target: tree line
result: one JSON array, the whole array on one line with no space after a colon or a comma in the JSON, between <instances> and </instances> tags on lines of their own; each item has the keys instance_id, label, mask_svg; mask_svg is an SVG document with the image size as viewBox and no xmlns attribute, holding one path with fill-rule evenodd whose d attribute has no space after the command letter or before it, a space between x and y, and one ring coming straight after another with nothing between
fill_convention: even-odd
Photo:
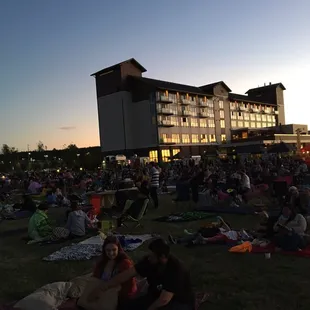
<instances>
[{"instance_id":1,"label":"tree line","mask_svg":"<svg viewBox=\"0 0 310 310\"><path fill-rule=\"evenodd\" d=\"M46 145L41 141L39 141L35 150L30 151L20 151L16 148L5 144L2 145L0 157L0 172L21 171L29 170L52 169L59 169L63 168L74 169L88 169L93 170L101 166L102 158L100 147L94 147L80 148L73 144L65 145L63 149L56 149L48 150Z\"/></svg>"}]
</instances>

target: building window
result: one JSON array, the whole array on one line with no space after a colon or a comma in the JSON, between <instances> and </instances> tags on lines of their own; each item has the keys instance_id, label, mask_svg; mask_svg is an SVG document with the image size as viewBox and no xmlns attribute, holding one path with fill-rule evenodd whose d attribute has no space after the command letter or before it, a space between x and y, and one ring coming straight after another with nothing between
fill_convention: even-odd
<instances>
[{"instance_id":1,"label":"building window","mask_svg":"<svg viewBox=\"0 0 310 310\"><path fill-rule=\"evenodd\" d=\"M149 151L149 158L151 162L158 162L158 151L156 150L152 150L154 151Z\"/></svg>"},{"instance_id":2,"label":"building window","mask_svg":"<svg viewBox=\"0 0 310 310\"><path fill-rule=\"evenodd\" d=\"M243 128L243 121L238 121L238 127Z\"/></svg>"},{"instance_id":3,"label":"building window","mask_svg":"<svg viewBox=\"0 0 310 310\"><path fill-rule=\"evenodd\" d=\"M244 120L249 120L249 113L244 113Z\"/></svg>"},{"instance_id":4,"label":"building window","mask_svg":"<svg viewBox=\"0 0 310 310\"><path fill-rule=\"evenodd\" d=\"M199 120L200 124L201 129L202 128L206 128L207 126L207 120L205 119L201 119Z\"/></svg>"},{"instance_id":5,"label":"building window","mask_svg":"<svg viewBox=\"0 0 310 310\"><path fill-rule=\"evenodd\" d=\"M238 112L238 116L237 114L238 120L243 120L244 119L243 114L242 112Z\"/></svg>"},{"instance_id":6,"label":"building window","mask_svg":"<svg viewBox=\"0 0 310 310\"><path fill-rule=\"evenodd\" d=\"M248 128L249 126L249 122L247 121L244 122L244 127Z\"/></svg>"},{"instance_id":7,"label":"building window","mask_svg":"<svg viewBox=\"0 0 310 310\"><path fill-rule=\"evenodd\" d=\"M210 118L214 118L214 110L212 109L208 109L208 115Z\"/></svg>"},{"instance_id":8,"label":"building window","mask_svg":"<svg viewBox=\"0 0 310 310\"><path fill-rule=\"evenodd\" d=\"M267 116L266 115L262 115L262 121L265 122L267 121Z\"/></svg>"},{"instance_id":9,"label":"building window","mask_svg":"<svg viewBox=\"0 0 310 310\"><path fill-rule=\"evenodd\" d=\"M177 126L179 126L178 118L176 117L170 117L170 121L172 125Z\"/></svg>"},{"instance_id":10,"label":"building window","mask_svg":"<svg viewBox=\"0 0 310 310\"><path fill-rule=\"evenodd\" d=\"M267 125L264 121L262 124L262 127L267 127Z\"/></svg>"},{"instance_id":11,"label":"building window","mask_svg":"<svg viewBox=\"0 0 310 310\"><path fill-rule=\"evenodd\" d=\"M256 119L255 114L250 114L250 119L251 121L255 121Z\"/></svg>"},{"instance_id":12,"label":"building window","mask_svg":"<svg viewBox=\"0 0 310 310\"><path fill-rule=\"evenodd\" d=\"M215 124L214 119L209 119L208 122L208 127L213 128L215 128Z\"/></svg>"},{"instance_id":13,"label":"building window","mask_svg":"<svg viewBox=\"0 0 310 310\"><path fill-rule=\"evenodd\" d=\"M179 144L180 142L180 138L179 134L172 134L172 143L174 143Z\"/></svg>"},{"instance_id":14,"label":"building window","mask_svg":"<svg viewBox=\"0 0 310 310\"><path fill-rule=\"evenodd\" d=\"M168 162L170 158L170 150L168 149L163 149L162 151L161 149L162 161L164 162Z\"/></svg>"},{"instance_id":15,"label":"building window","mask_svg":"<svg viewBox=\"0 0 310 310\"><path fill-rule=\"evenodd\" d=\"M236 106L235 102L230 102L230 109L235 109L236 107Z\"/></svg>"},{"instance_id":16,"label":"building window","mask_svg":"<svg viewBox=\"0 0 310 310\"><path fill-rule=\"evenodd\" d=\"M192 134L192 143L199 143L199 135L197 134Z\"/></svg>"},{"instance_id":17,"label":"building window","mask_svg":"<svg viewBox=\"0 0 310 310\"><path fill-rule=\"evenodd\" d=\"M262 126L260 122L257 122L256 124L256 128L261 128Z\"/></svg>"},{"instance_id":18,"label":"building window","mask_svg":"<svg viewBox=\"0 0 310 310\"><path fill-rule=\"evenodd\" d=\"M237 122L235 121L231 121L231 125L233 128L237 127Z\"/></svg>"},{"instance_id":19,"label":"building window","mask_svg":"<svg viewBox=\"0 0 310 310\"><path fill-rule=\"evenodd\" d=\"M220 126L221 128L225 128L225 120L220 120Z\"/></svg>"},{"instance_id":20,"label":"building window","mask_svg":"<svg viewBox=\"0 0 310 310\"><path fill-rule=\"evenodd\" d=\"M182 143L186 144L190 143L190 138L189 134L182 134Z\"/></svg>"},{"instance_id":21,"label":"building window","mask_svg":"<svg viewBox=\"0 0 310 310\"><path fill-rule=\"evenodd\" d=\"M191 127L198 127L198 119L196 118L192 118L191 121Z\"/></svg>"},{"instance_id":22,"label":"building window","mask_svg":"<svg viewBox=\"0 0 310 310\"><path fill-rule=\"evenodd\" d=\"M184 127L189 127L189 122L187 118L182 118L181 126Z\"/></svg>"},{"instance_id":23,"label":"building window","mask_svg":"<svg viewBox=\"0 0 310 310\"><path fill-rule=\"evenodd\" d=\"M224 110L220 110L220 118L223 119L225 118L225 115Z\"/></svg>"},{"instance_id":24,"label":"building window","mask_svg":"<svg viewBox=\"0 0 310 310\"><path fill-rule=\"evenodd\" d=\"M177 95L175 94L169 93L168 98L169 96L169 100L170 100L174 103L178 102L177 101Z\"/></svg>"},{"instance_id":25,"label":"building window","mask_svg":"<svg viewBox=\"0 0 310 310\"><path fill-rule=\"evenodd\" d=\"M237 119L237 113L235 112L231 112L231 118L233 119Z\"/></svg>"},{"instance_id":26,"label":"building window","mask_svg":"<svg viewBox=\"0 0 310 310\"><path fill-rule=\"evenodd\" d=\"M208 142L207 135L206 134L202 134L201 133L200 138L201 143L207 143Z\"/></svg>"},{"instance_id":27,"label":"building window","mask_svg":"<svg viewBox=\"0 0 310 310\"><path fill-rule=\"evenodd\" d=\"M255 128L256 126L255 122L250 122L250 128Z\"/></svg>"},{"instance_id":28,"label":"building window","mask_svg":"<svg viewBox=\"0 0 310 310\"><path fill-rule=\"evenodd\" d=\"M216 138L214 134L210 134L212 135L209 135L209 141L212 142L216 142Z\"/></svg>"},{"instance_id":29,"label":"building window","mask_svg":"<svg viewBox=\"0 0 310 310\"><path fill-rule=\"evenodd\" d=\"M178 154L179 152L180 154L180 149L173 149L172 152L172 156L174 156Z\"/></svg>"},{"instance_id":30,"label":"building window","mask_svg":"<svg viewBox=\"0 0 310 310\"><path fill-rule=\"evenodd\" d=\"M221 140L222 142L226 142L226 134L222 134L221 136Z\"/></svg>"},{"instance_id":31,"label":"building window","mask_svg":"<svg viewBox=\"0 0 310 310\"><path fill-rule=\"evenodd\" d=\"M260 114L257 114L256 116L256 120L259 121L263 120L262 119Z\"/></svg>"},{"instance_id":32,"label":"building window","mask_svg":"<svg viewBox=\"0 0 310 310\"><path fill-rule=\"evenodd\" d=\"M219 107L220 109L224 109L224 103L221 99L219 102Z\"/></svg>"}]
</instances>

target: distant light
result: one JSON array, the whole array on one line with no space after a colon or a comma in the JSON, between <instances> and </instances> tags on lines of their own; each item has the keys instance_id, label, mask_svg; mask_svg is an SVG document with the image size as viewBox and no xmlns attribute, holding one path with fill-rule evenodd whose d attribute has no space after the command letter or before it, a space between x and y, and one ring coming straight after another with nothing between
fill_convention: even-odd
<instances>
[{"instance_id":1,"label":"distant light","mask_svg":"<svg viewBox=\"0 0 310 310\"><path fill-rule=\"evenodd\" d=\"M61 170L57 169L57 173L61 172L59 171Z\"/></svg>"},{"instance_id":2,"label":"distant light","mask_svg":"<svg viewBox=\"0 0 310 310\"><path fill-rule=\"evenodd\" d=\"M81 167L80 170L81 171L84 169Z\"/></svg>"},{"instance_id":3,"label":"distant light","mask_svg":"<svg viewBox=\"0 0 310 310\"><path fill-rule=\"evenodd\" d=\"M2 176L2 179L5 179L5 176Z\"/></svg>"}]
</instances>

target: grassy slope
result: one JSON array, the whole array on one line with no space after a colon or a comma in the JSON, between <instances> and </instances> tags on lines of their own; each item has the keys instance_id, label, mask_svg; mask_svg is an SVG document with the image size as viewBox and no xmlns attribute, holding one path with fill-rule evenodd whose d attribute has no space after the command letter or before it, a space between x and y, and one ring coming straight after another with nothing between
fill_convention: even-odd
<instances>
[{"instance_id":1,"label":"grassy slope","mask_svg":"<svg viewBox=\"0 0 310 310\"><path fill-rule=\"evenodd\" d=\"M209 302L204 305L203 309L244 309L248 310L261 309L310 309L309 279L310 273L310 260L293 257L286 257L279 255L273 255L271 260L265 260L263 255L245 254L236 255L228 253L226 246L213 246L188 249L181 246L173 246L173 253L186 262L191 271L194 285L197 290L207 290L213 295ZM49 282L68 280L76 276L90 271L95 261L77 262L44 262L40 259L59 248L63 245L52 245L41 247L34 245L26 245L22 238L27 235L27 220L18 221L7 221L0 224L0 273L1 277L0 294L0 301L10 301L18 299L33 291L37 288ZM159 223L149 220L158 214L150 209L143 229L137 230L138 233L145 232L160 233L163 237L170 233L177 235L181 234L184 228L199 228L199 222L176 224ZM256 220L250 216L226 216L225 218L235 227L252 227ZM162 198L161 213L168 213L172 206L169 198ZM146 253L147 249L146 244L131 254L133 259L137 259ZM50 217L59 221L63 216L65 210L52 210Z\"/></svg>"}]
</instances>

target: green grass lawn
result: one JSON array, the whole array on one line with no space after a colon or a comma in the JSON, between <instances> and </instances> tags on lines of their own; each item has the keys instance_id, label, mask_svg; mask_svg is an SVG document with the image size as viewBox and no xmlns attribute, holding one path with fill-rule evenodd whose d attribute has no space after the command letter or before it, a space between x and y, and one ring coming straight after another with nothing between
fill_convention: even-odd
<instances>
[{"instance_id":1,"label":"green grass lawn","mask_svg":"<svg viewBox=\"0 0 310 310\"><path fill-rule=\"evenodd\" d=\"M172 252L186 263L191 271L192 279L196 290L210 292L213 296L201 309L239 309L251 310L286 309L310 309L309 281L310 277L310 259L287 256L273 255L270 260L265 260L264 255L250 254L229 254L227 246L214 246L200 247L188 249L182 246L172 246ZM45 284L56 281L65 281L92 270L94 261L74 262L44 262L41 258L60 248L63 244L43 246L33 245L26 245L23 239L27 234L27 220L20 220L16 221L5 221L0 224L0 302L7 302L19 299ZM144 228L136 229L136 233L157 233L166 238L169 233L180 235L184 229L196 229L204 221L174 224L160 223L150 220L156 216L168 214L173 206L169 197L163 197L161 201L160 210L156 211L150 209L144 222ZM249 228L254 226L257 220L252 216L225 216L226 220L235 228ZM50 217L59 223L63 225L64 212L63 208L50 211ZM147 243L134 252L130 253L133 259L136 260L147 252Z\"/></svg>"}]
</instances>

